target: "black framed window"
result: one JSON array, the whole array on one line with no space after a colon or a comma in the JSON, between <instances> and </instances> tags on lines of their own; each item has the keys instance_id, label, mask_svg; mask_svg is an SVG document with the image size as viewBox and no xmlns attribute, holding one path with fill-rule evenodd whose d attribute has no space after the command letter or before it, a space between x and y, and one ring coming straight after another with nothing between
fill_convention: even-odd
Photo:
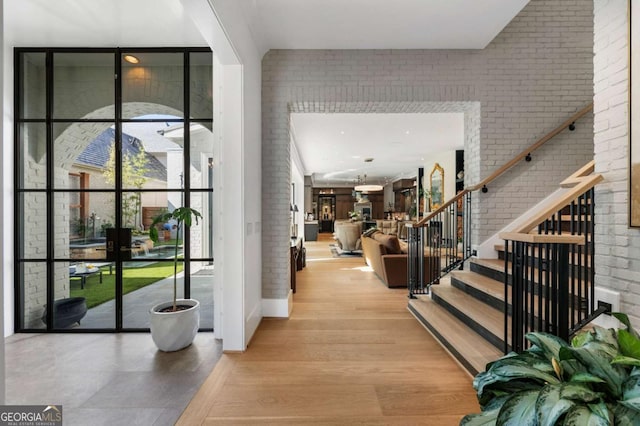
<instances>
[{"instance_id":1,"label":"black framed window","mask_svg":"<svg viewBox=\"0 0 640 426\"><path fill-rule=\"evenodd\" d=\"M180 247L180 294L185 297L197 296L202 306L201 326L204 331L213 329L213 288L211 279L213 264L212 208L213 108L212 96L213 58L209 48L16 48L15 53L15 231L15 279L16 331L148 331L147 312L151 303L171 297L165 283L173 278L173 257L163 246L178 242ZM194 207L203 214L203 221L178 235L171 223L163 224L161 244L153 244L148 237L149 224L158 213L183 205ZM107 257L107 235L110 229L127 229L131 236L121 248L129 254Z\"/></svg>"}]
</instances>

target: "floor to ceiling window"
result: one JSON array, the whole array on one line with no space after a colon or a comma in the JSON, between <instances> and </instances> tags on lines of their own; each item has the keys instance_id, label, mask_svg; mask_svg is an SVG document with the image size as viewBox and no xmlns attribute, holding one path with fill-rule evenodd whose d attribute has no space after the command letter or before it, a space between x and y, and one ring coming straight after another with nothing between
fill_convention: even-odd
<instances>
[{"instance_id":1,"label":"floor to ceiling window","mask_svg":"<svg viewBox=\"0 0 640 426\"><path fill-rule=\"evenodd\" d=\"M176 240L179 248L178 297L197 298L201 303L201 330L213 329L213 241L212 230L213 154L212 52L205 48L127 49L15 49L15 129L16 331L50 331L143 330L148 328L148 310L152 305L172 298L174 247ZM176 232L175 223L161 224L159 244L154 244L147 234L154 216L180 206L190 206L201 212L203 219L184 231Z\"/></svg>"}]
</instances>

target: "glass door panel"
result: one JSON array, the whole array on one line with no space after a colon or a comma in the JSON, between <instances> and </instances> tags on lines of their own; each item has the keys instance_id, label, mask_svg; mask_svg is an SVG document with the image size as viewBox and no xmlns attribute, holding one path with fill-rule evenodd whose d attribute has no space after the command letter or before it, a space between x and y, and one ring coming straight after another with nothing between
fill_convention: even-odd
<instances>
[{"instance_id":1,"label":"glass door panel","mask_svg":"<svg viewBox=\"0 0 640 426\"><path fill-rule=\"evenodd\" d=\"M212 168L213 170L213 154L214 138L211 128L212 122L202 122L194 123L192 122L190 126L189 157L190 163L190 187L193 189L209 189L213 187Z\"/></svg>"},{"instance_id":2,"label":"glass door panel","mask_svg":"<svg viewBox=\"0 0 640 426\"><path fill-rule=\"evenodd\" d=\"M157 252L158 258L154 260L150 259L145 260L141 257L135 257L130 261L124 262L122 271L123 279L123 327L132 329L149 328L149 309L156 304L173 300L174 272L174 261L159 257L168 254ZM179 261L177 265L177 298L184 298L184 261Z\"/></svg>"},{"instance_id":3,"label":"glass door panel","mask_svg":"<svg viewBox=\"0 0 640 426\"><path fill-rule=\"evenodd\" d=\"M46 123L41 123L30 122L20 124L18 131L18 153L19 159L16 163L18 180L17 184L20 189L44 189L46 186L46 163L47 159L46 132Z\"/></svg>"},{"instance_id":4,"label":"glass door panel","mask_svg":"<svg viewBox=\"0 0 640 426\"><path fill-rule=\"evenodd\" d=\"M59 52L54 49L44 49L40 52L18 52L17 108L15 214L17 223L16 262L18 330L54 330L105 331L149 328L148 311L153 305L172 299L175 279L178 299L191 292L207 307L204 328L213 328L212 243L211 231L213 174L212 93L212 55L210 51L194 52L188 49L136 53L138 64L126 62L120 49L92 51L87 49ZM148 234L151 223L157 214L190 204L203 214L203 220L189 230L177 230L175 222L159 224L160 241L152 244ZM184 137L185 105L194 110L186 116L197 117ZM116 76L116 58L121 59L122 72ZM177 248L178 268L174 269ZM185 88L189 90L187 106ZM188 74L186 58L190 59Z\"/></svg>"},{"instance_id":5,"label":"glass door panel","mask_svg":"<svg viewBox=\"0 0 640 426\"><path fill-rule=\"evenodd\" d=\"M23 52L20 56L19 67L22 77L18 96L19 96L21 108L19 112L23 118L30 119L44 119L46 115L46 53L42 52Z\"/></svg>"},{"instance_id":6,"label":"glass door panel","mask_svg":"<svg viewBox=\"0 0 640 426\"><path fill-rule=\"evenodd\" d=\"M45 313L47 302L47 266L46 262L32 262L26 261L20 263L17 272L21 279L20 298L22 304L20 307L22 315L20 319L22 322L19 326L24 329L34 329L38 330L46 328L46 320Z\"/></svg>"},{"instance_id":7,"label":"glass door panel","mask_svg":"<svg viewBox=\"0 0 640 426\"><path fill-rule=\"evenodd\" d=\"M212 86L213 82L213 54L210 52L192 52L190 56L190 117L196 119L213 119L213 104L212 100L213 94Z\"/></svg>"},{"instance_id":8,"label":"glass door panel","mask_svg":"<svg viewBox=\"0 0 640 426\"><path fill-rule=\"evenodd\" d=\"M190 264L190 282L191 298L198 300L200 303L200 327L213 329L213 324L214 303L213 296L213 281L214 267L212 261L192 261Z\"/></svg>"},{"instance_id":9,"label":"glass door panel","mask_svg":"<svg viewBox=\"0 0 640 426\"><path fill-rule=\"evenodd\" d=\"M54 140L53 150L54 154L54 187L58 189L104 189L115 190L115 152L116 147L114 123L110 122L83 122L79 123L57 123L53 124ZM82 187L78 187L77 182L68 178L72 174L82 174L87 177Z\"/></svg>"},{"instance_id":10,"label":"glass door panel","mask_svg":"<svg viewBox=\"0 0 640 426\"><path fill-rule=\"evenodd\" d=\"M130 119L140 115L140 111L134 103L155 102L159 96L171 101L168 106L173 114L184 117L184 54L171 52L124 52L121 57L122 71L122 99L124 104L123 113L123 119Z\"/></svg>"},{"instance_id":11,"label":"glass door panel","mask_svg":"<svg viewBox=\"0 0 640 426\"><path fill-rule=\"evenodd\" d=\"M79 119L91 114L92 118L115 119L114 103L115 99L115 68L114 53L68 52L54 52L53 57L53 118L58 119Z\"/></svg>"},{"instance_id":12,"label":"glass door panel","mask_svg":"<svg viewBox=\"0 0 640 426\"><path fill-rule=\"evenodd\" d=\"M54 266L54 307L53 318L54 329L115 329L116 310L115 271L113 263L95 259L82 262L70 261L55 261Z\"/></svg>"}]
</instances>

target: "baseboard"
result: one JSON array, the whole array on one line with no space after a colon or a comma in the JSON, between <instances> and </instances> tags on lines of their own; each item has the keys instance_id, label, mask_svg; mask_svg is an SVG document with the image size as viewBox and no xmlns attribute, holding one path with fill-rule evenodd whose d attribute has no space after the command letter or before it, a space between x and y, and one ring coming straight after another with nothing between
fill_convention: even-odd
<instances>
[{"instance_id":1,"label":"baseboard","mask_svg":"<svg viewBox=\"0 0 640 426\"><path fill-rule=\"evenodd\" d=\"M288 297L285 299L262 299L262 312L264 317L285 318L289 318L293 308L293 301L292 297L293 294L290 290Z\"/></svg>"},{"instance_id":2,"label":"baseboard","mask_svg":"<svg viewBox=\"0 0 640 426\"><path fill-rule=\"evenodd\" d=\"M258 327L263 317L262 304L261 302L257 302L252 311L246 319L245 324L245 336L247 336L245 344L245 347L248 347L249 343Z\"/></svg>"}]
</instances>

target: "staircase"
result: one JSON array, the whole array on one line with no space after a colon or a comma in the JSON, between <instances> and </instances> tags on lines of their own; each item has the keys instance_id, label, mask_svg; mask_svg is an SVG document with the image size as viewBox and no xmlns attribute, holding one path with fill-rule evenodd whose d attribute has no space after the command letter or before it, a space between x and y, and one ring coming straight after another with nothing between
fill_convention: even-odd
<instances>
[{"instance_id":1,"label":"staircase","mask_svg":"<svg viewBox=\"0 0 640 426\"><path fill-rule=\"evenodd\" d=\"M503 282L504 272L504 261L499 259L482 259L472 258L469 262L469 270L451 272L448 276L441 279L440 284L431 287L431 295L421 295L409 301L409 310L472 375L484 370L487 363L496 359L503 355L504 341L504 286Z\"/></svg>"},{"instance_id":2,"label":"staircase","mask_svg":"<svg viewBox=\"0 0 640 426\"><path fill-rule=\"evenodd\" d=\"M485 370L486 364L498 358L511 349L522 350L525 332L537 330L550 332L565 338L599 314L594 306L592 264L593 247L591 242L593 234L592 214L593 186L601 180L601 176L592 174L594 163L590 163L563 182L560 189L544 203L528 214L529 218L513 226L514 232L500 234L510 245L495 244L496 259L471 258L464 264L465 270L456 270L441 278L438 285L430 285L424 294L413 294L414 298L409 301L408 309L472 375ZM566 263L560 263L559 247L565 249ZM514 317L512 303L516 303L518 314ZM558 277L564 273L564 288ZM519 290L513 294L512 298L513 287Z\"/></svg>"}]
</instances>

